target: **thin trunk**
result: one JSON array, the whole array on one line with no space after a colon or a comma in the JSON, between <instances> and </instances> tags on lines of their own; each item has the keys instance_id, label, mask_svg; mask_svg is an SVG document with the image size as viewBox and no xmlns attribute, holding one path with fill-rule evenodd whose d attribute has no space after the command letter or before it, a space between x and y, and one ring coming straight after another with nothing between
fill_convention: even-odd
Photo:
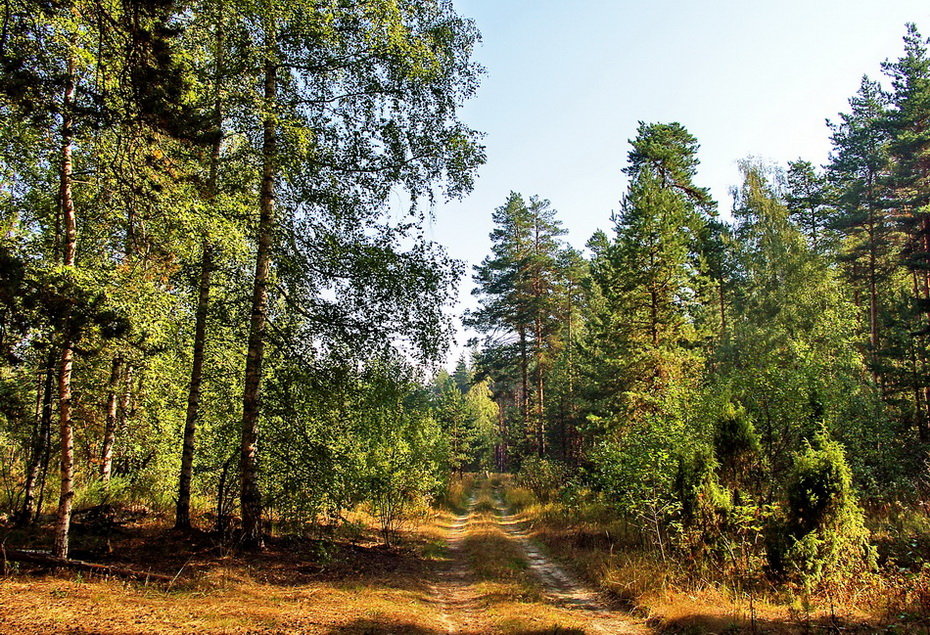
<instances>
[{"instance_id":1,"label":"thin trunk","mask_svg":"<svg viewBox=\"0 0 930 635\"><path fill-rule=\"evenodd\" d=\"M869 260L868 284L869 288L869 318L871 351L873 356L877 355L878 347L878 304L877 281L877 254L878 242L875 213L872 203L873 196L872 192L871 175L869 179L868 222Z\"/></svg>"},{"instance_id":2,"label":"thin trunk","mask_svg":"<svg viewBox=\"0 0 930 635\"><path fill-rule=\"evenodd\" d=\"M653 348L658 348L658 342L659 338L658 333L658 305L659 301L658 292L655 288L650 287L650 335Z\"/></svg>"},{"instance_id":3,"label":"thin trunk","mask_svg":"<svg viewBox=\"0 0 930 635\"><path fill-rule=\"evenodd\" d=\"M877 278L877 242L876 227L874 211L870 202L868 206L868 239L869 243L868 276L869 302L870 365L872 368L874 381L879 385L883 384L881 373L877 369L877 361L879 353L878 301Z\"/></svg>"},{"instance_id":4,"label":"thin trunk","mask_svg":"<svg viewBox=\"0 0 930 635\"><path fill-rule=\"evenodd\" d=\"M18 520L19 526L24 526L32 523L37 513L36 498L36 490L41 478L47 468L51 439L52 401L54 385L56 354L51 350L46 362L38 397L41 401L37 418L37 424L31 456L27 470L24 488L24 501Z\"/></svg>"},{"instance_id":5,"label":"thin trunk","mask_svg":"<svg viewBox=\"0 0 930 635\"><path fill-rule=\"evenodd\" d=\"M498 404L498 423L500 439L498 446L498 472L506 472L508 465L508 453L506 424L506 420L504 414L505 409L503 403Z\"/></svg>"},{"instance_id":6,"label":"thin trunk","mask_svg":"<svg viewBox=\"0 0 930 635\"><path fill-rule=\"evenodd\" d=\"M257 426L260 410L260 389L267 317L268 279L270 274L272 238L274 227L274 185L276 174L276 122L272 113L268 112L263 119L263 169L259 204L260 210L250 326L245 373L240 455L240 501L242 517L243 545L248 548L258 548L262 547L261 522L262 505L257 479ZM277 94L277 67L272 59L265 62L264 79L264 99L267 111L273 110Z\"/></svg>"},{"instance_id":7,"label":"thin trunk","mask_svg":"<svg viewBox=\"0 0 930 635\"><path fill-rule=\"evenodd\" d=\"M209 310L211 277L213 265L213 248L208 239L203 240L201 266L198 288L198 300L195 319L195 329L192 366L189 386L183 443L175 526L178 530L190 528L190 502L196 430L200 411L202 376L206 338L206 323ZM207 196L210 202L214 202L218 192L218 173L222 139L222 123L223 113L220 89L223 61L224 29L221 22L217 25L215 42L214 110L214 138L210 158Z\"/></svg>"},{"instance_id":8,"label":"thin trunk","mask_svg":"<svg viewBox=\"0 0 930 635\"><path fill-rule=\"evenodd\" d=\"M722 340L727 330L726 309L726 302L724 286L722 282L718 282L718 294L719 298L720 318L721 338Z\"/></svg>"},{"instance_id":9,"label":"thin trunk","mask_svg":"<svg viewBox=\"0 0 930 635\"><path fill-rule=\"evenodd\" d=\"M531 430L529 423L529 384L528 359L526 333L524 328L520 326L519 333L521 384L520 409L523 425L524 434L529 434Z\"/></svg>"},{"instance_id":10,"label":"thin trunk","mask_svg":"<svg viewBox=\"0 0 930 635\"><path fill-rule=\"evenodd\" d=\"M67 318L63 332L58 376L59 392L60 460L61 486L54 538L53 555L60 558L68 558L69 535L73 496L73 433L71 415L71 378L73 362L73 340ZM76 224L74 204L72 193L72 169L73 123L72 106L75 92L74 79L74 59L69 57L62 106L60 187L59 197L64 234L62 247L63 263L64 267L73 267L75 262L76 242Z\"/></svg>"},{"instance_id":11,"label":"thin trunk","mask_svg":"<svg viewBox=\"0 0 930 635\"><path fill-rule=\"evenodd\" d=\"M124 365L123 376L123 390L120 396L119 403L119 411L118 426L125 426L127 420L131 419L134 415L133 389L134 371L132 364L128 363Z\"/></svg>"},{"instance_id":12,"label":"thin trunk","mask_svg":"<svg viewBox=\"0 0 930 635\"><path fill-rule=\"evenodd\" d=\"M581 440L577 426L578 414L578 405L575 393L575 375L576 371L574 361L574 330L573 325L574 307L574 287L570 287L569 297L567 328L568 385L568 397L569 401L568 410L569 421L568 434L570 461L572 465L577 465L580 458Z\"/></svg>"},{"instance_id":13,"label":"thin trunk","mask_svg":"<svg viewBox=\"0 0 930 635\"><path fill-rule=\"evenodd\" d=\"M192 367L189 388L183 442L179 489L176 511L175 528L185 529L190 527L190 503L196 430L200 411L202 376L206 335L206 323L209 306L210 282L212 266L212 248L205 239L203 246L195 329Z\"/></svg>"},{"instance_id":14,"label":"thin trunk","mask_svg":"<svg viewBox=\"0 0 930 635\"><path fill-rule=\"evenodd\" d=\"M536 413L535 411L539 451L539 457L545 456L546 450L546 427L544 417L544 384L541 319L538 316L535 322L535 331L534 336L535 340L536 374Z\"/></svg>"},{"instance_id":15,"label":"thin trunk","mask_svg":"<svg viewBox=\"0 0 930 635\"><path fill-rule=\"evenodd\" d=\"M915 401L916 423L919 439L926 440L928 424L927 421L928 417L925 408L928 404L924 398L926 389L923 385L925 381L927 364L926 358L922 350L918 353L915 342L913 357L914 372L913 387ZM911 272L913 289L915 297L919 298L921 294L919 277L916 270L912 269Z\"/></svg>"},{"instance_id":16,"label":"thin trunk","mask_svg":"<svg viewBox=\"0 0 930 635\"><path fill-rule=\"evenodd\" d=\"M105 412L105 427L101 453L101 464L100 473L103 483L109 482L111 476L113 447L115 442L118 419L117 414L119 381L122 375L123 358L118 354L113 359L111 368Z\"/></svg>"}]
</instances>

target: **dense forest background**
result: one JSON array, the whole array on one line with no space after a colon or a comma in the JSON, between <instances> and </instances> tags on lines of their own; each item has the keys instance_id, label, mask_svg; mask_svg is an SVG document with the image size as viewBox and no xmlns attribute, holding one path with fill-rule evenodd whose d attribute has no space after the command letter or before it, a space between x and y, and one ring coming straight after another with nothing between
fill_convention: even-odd
<instances>
[{"instance_id":1,"label":"dense forest background","mask_svg":"<svg viewBox=\"0 0 930 635\"><path fill-rule=\"evenodd\" d=\"M729 216L696 180L699 143L680 123L640 123L623 170L630 182L610 230L593 235L583 251L566 245L559 215L545 198L512 193L494 213L493 251L473 271L480 306L465 321L483 335L453 373L435 372L452 335L448 309L465 267L423 236L434 201L467 195L484 157L479 134L460 121L457 110L476 90L481 70L470 58L479 33L446 2L381 1L335 3L222 0L51 0L6 3L0 33L0 354L0 508L11 523L48 533L56 555L68 555L71 512L118 501L171 515L179 530L198 524L234 534L238 545L258 548L268 533L300 531L338 521L346 509L368 504L389 541L399 519L439 497L453 475L478 470L513 472L540 499L557 498L570 508L596 501L633 526L639 541L662 558L818 583L879 566L867 518L898 505L917 511L926 497L930 435L930 55L916 27L907 27L903 56L885 64L883 82L867 79L829 130L834 149L826 167L799 160L782 167L747 159ZM402 215L389 212L390 197L401 190L412 204ZM917 572L925 561L917 548L902 564Z\"/></svg>"}]
</instances>

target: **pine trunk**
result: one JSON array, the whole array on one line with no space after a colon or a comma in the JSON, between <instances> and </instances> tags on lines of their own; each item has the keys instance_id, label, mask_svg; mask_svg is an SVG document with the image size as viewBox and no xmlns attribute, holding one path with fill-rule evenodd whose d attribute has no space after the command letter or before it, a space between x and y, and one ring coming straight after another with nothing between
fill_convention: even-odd
<instances>
[{"instance_id":1,"label":"pine trunk","mask_svg":"<svg viewBox=\"0 0 930 635\"><path fill-rule=\"evenodd\" d=\"M521 383L520 409L523 425L524 434L530 434L529 415L529 378L528 363L527 342L525 329L522 326L519 330L520 361ZM533 435L534 440L536 435Z\"/></svg>"},{"instance_id":2,"label":"pine trunk","mask_svg":"<svg viewBox=\"0 0 930 635\"><path fill-rule=\"evenodd\" d=\"M260 389L267 317L268 278L270 274L272 238L274 227L274 184L276 173L276 124L274 116L269 112L265 115L263 123L263 166L259 205L260 210L250 326L245 374L240 454L240 499L243 535L243 545L248 548L258 548L262 547L261 523L262 505L257 479L257 426L260 410ZM267 61L265 65L264 97L266 108L270 111L276 101L277 87L277 67L273 61Z\"/></svg>"},{"instance_id":3,"label":"pine trunk","mask_svg":"<svg viewBox=\"0 0 930 635\"><path fill-rule=\"evenodd\" d=\"M536 363L536 384L535 388L536 396L536 410L535 414L537 430L537 440L539 451L539 456L544 457L546 453L546 427L544 417L544 376L542 342L542 320L537 316L534 326L535 351Z\"/></svg>"}]
</instances>

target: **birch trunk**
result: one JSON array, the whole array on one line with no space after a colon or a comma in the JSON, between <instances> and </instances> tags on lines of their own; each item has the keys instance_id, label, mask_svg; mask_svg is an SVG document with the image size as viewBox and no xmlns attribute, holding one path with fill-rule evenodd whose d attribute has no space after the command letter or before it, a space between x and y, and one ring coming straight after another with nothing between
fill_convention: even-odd
<instances>
[{"instance_id":1,"label":"birch trunk","mask_svg":"<svg viewBox=\"0 0 930 635\"><path fill-rule=\"evenodd\" d=\"M262 547L261 521L262 505L257 479L257 424L260 412L260 391L267 316L268 282L270 273L272 237L274 228L274 188L276 173L276 121L271 111L277 95L277 66L272 59L265 62L264 79L264 97L267 110L263 122L263 168L259 203L260 211L255 269L243 399L240 454L240 502L242 518L243 546L250 548Z\"/></svg>"},{"instance_id":2,"label":"birch trunk","mask_svg":"<svg viewBox=\"0 0 930 635\"><path fill-rule=\"evenodd\" d=\"M70 327L66 325L63 334L58 374L60 445L60 495L55 527L53 553L57 558L68 558L69 536L73 497L73 432L71 416L72 404L71 378L73 363L73 343ZM60 209L64 235L62 243L63 266L74 267L76 247L76 221L72 191L73 103L75 91L74 80L74 60L69 58L62 104L60 187Z\"/></svg>"}]
</instances>

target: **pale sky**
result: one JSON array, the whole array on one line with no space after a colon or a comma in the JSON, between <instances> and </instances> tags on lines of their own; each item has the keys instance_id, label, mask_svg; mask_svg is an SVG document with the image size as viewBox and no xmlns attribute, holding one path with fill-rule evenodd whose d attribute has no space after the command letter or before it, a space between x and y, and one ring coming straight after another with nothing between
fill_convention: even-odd
<instances>
[{"instance_id":1,"label":"pale sky","mask_svg":"<svg viewBox=\"0 0 930 635\"><path fill-rule=\"evenodd\" d=\"M723 212L730 208L729 188L739 182L736 161L751 155L783 164L798 157L823 165L830 150L826 120L845 110L864 73L879 79L882 61L900 56L906 21L915 22L924 35L930 35L930 4L913 0L866 1L862 0L613 0L454 0L459 14L474 19L484 38L475 56L487 71L477 95L462 112L462 120L486 134L488 162L481 168L475 191L464 201L438 206L428 237L445 245L452 256L469 262L469 275L461 282L459 312L472 306L470 268L490 251L491 212L513 191L549 198L569 232L567 240L580 249L596 228L606 229L626 185L621 171L638 122L680 122L701 142L699 184L710 187ZM460 345L469 336L460 332Z\"/></svg>"}]
</instances>

